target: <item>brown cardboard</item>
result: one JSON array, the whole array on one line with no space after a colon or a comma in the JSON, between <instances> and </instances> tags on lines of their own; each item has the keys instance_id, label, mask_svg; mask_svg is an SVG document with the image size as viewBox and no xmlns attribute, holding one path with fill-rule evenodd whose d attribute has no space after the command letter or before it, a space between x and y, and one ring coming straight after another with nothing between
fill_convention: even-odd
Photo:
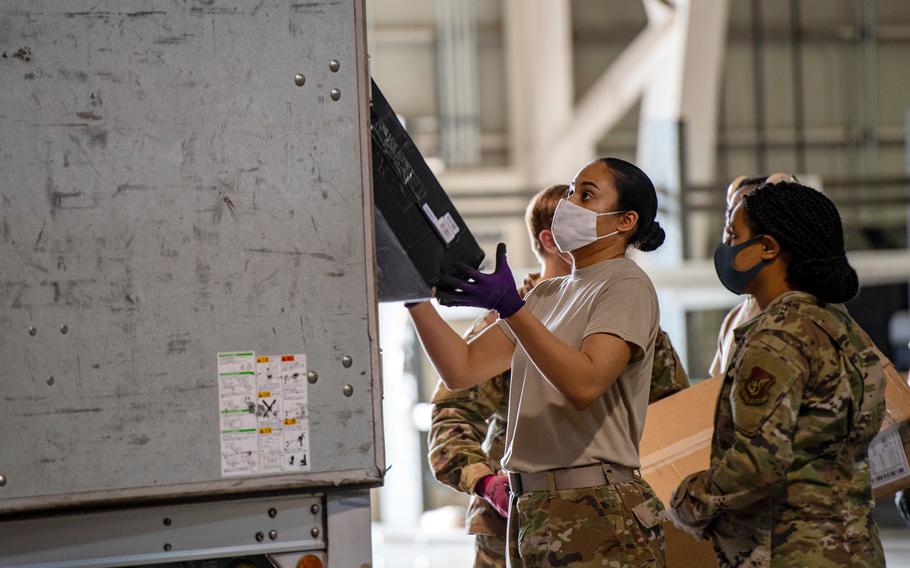
<instances>
[{"instance_id":1,"label":"brown cardboard","mask_svg":"<svg viewBox=\"0 0 910 568\"><path fill-rule=\"evenodd\" d=\"M709 468L710 448L716 402L723 377L713 377L669 397L650 405L640 448L642 474L665 504L669 503L672 493L687 475ZM906 454L910 456L910 389L905 378L889 364L886 368L886 411L881 430L885 432L893 429L897 431ZM664 527L667 540L668 567L672 568L697 566L710 568L717 565L710 543L696 540L688 534L678 529L669 522L665 522ZM873 493L876 499L888 496L899 490L910 487L910 474L874 489Z\"/></svg>"},{"instance_id":2,"label":"brown cardboard","mask_svg":"<svg viewBox=\"0 0 910 568\"><path fill-rule=\"evenodd\" d=\"M716 377L701 382L683 391L650 405L640 448L642 474L665 504L669 504L670 496L686 475L708 468L710 455L710 442L713 431L714 410L722 378ZM715 568L717 563L712 545L706 541L699 541L674 526L672 522L666 520L663 525L666 539L668 568Z\"/></svg>"},{"instance_id":3,"label":"brown cardboard","mask_svg":"<svg viewBox=\"0 0 910 568\"><path fill-rule=\"evenodd\" d=\"M896 431L900 438L900 443L904 449L904 456L902 457L903 473L888 483L873 488L873 495L875 499L880 499L891 495L898 491L910 487L910 465L906 460L906 455L910 453L910 388L905 377L896 371L890 361L886 368L887 375L886 392L886 411L881 430L883 434L889 432ZM877 475L875 453L881 442L877 437L870 448L870 457L873 479Z\"/></svg>"},{"instance_id":4,"label":"brown cardboard","mask_svg":"<svg viewBox=\"0 0 910 568\"><path fill-rule=\"evenodd\" d=\"M905 422L910 421L910 387L905 376L899 373L890 362L886 366L886 374L887 378L886 389L886 414L883 421L882 430L884 430L888 427Z\"/></svg>"},{"instance_id":5,"label":"brown cardboard","mask_svg":"<svg viewBox=\"0 0 910 568\"><path fill-rule=\"evenodd\" d=\"M670 497L683 478L690 474L707 468L709 464L711 438L713 431L714 411L722 377L714 377L650 405L640 446L641 466L642 475L654 489L657 495L665 504L669 502Z\"/></svg>"},{"instance_id":6,"label":"brown cardboard","mask_svg":"<svg viewBox=\"0 0 910 568\"><path fill-rule=\"evenodd\" d=\"M718 376L703 381L690 388L650 405L640 448L643 477L651 484L659 498L667 504L674 490L687 475L708 468L715 406L722 378ZM881 430L886 431L894 427L900 434L906 453L910 455L910 388L905 377L899 373L889 364L886 368L886 411ZM910 475L874 489L875 498L885 497L899 490L910 487Z\"/></svg>"},{"instance_id":7,"label":"brown cardboard","mask_svg":"<svg viewBox=\"0 0 910 568\"><path fill-rule=\"evenodd\" d=\"M697 540L689 534L679 529L669 521L664 521L663 525L666 543L667 568L716 568L718 564L711 542Z\"/></svg>"}]
</instances>

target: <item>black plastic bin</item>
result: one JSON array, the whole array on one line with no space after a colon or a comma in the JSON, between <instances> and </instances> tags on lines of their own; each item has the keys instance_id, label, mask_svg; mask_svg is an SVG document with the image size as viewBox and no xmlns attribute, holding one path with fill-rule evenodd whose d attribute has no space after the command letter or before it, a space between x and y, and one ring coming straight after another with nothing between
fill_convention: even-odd
<instances>
[{"instance_id":1,"label":"black plastic bin","mask_svg":"<svg viewBox=\"0 0 910 568\"><path fill-rule=\"evenodd\" d=\"M376 232L380 293L380 301L396 301L426 298L437 283L441 267L459 261L478 268L484 257L484 253L407 133L375 82L372 82L371 128L374 201L376 205Z\"/></svg>"}]
</instances>

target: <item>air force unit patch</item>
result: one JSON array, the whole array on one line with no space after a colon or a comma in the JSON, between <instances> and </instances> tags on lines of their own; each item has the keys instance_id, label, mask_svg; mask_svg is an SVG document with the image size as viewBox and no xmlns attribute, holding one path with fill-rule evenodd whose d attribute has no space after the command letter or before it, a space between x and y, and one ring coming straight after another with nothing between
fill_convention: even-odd
<instances>
[{"instance_id":1,"label":"air force unit patch","mask_svg":"<svg viewBox=\"0 0 910 568\"><path fill-rule=\"evenodd\" d=\"M765 404L768 400L770 391L775 382L775 377L760 367L754 367L740 390L744 403L750 405L760 405Z\"/></svg>"}]
</instances>

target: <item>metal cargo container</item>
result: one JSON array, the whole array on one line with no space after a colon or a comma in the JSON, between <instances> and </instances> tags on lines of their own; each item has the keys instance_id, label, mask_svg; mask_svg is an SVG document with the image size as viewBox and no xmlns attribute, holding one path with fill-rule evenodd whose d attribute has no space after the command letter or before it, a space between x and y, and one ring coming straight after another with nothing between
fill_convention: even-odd
<instances>
[{"instance_id":1,"label":"metal cargo container","mask_svg":"<svg viewBox=\"0 0 910 568\"><path fill-rule=\"evenodd\" d=\"M7 0L0 7L0 427L0 565L111 566L280 552L288 566L307 551L330 565L348 568L369 562L369 499L365 488L381 482L383 471L369 144L369 94L363 0L296 2L280 0Z\"/></svg>"}]
</instances>

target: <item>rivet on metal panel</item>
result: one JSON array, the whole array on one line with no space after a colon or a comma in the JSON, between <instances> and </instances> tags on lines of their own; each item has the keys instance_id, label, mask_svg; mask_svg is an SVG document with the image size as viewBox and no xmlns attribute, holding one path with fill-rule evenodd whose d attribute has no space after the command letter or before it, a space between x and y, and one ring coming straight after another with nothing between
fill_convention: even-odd
<instances>
[{"instance_id":1,"label":"rivet on metal panel","mask_svg":"<svg viewBox=\"0 0 910 568\"><path fill-rule=\"evenodd\" d=\"M337 101L341 98L341 92L338 88L333 88L330 92L330 96L332 100Z\"/></svg>"},{"instance_id":2,"label":"rivet on metal panel","mask_svg":"<svg viewBox=\"0 0 910 568\"><path fill-rule=\"evenodd\" d=\"M343 388L343 392L344 396L349 397L353 395L354 390L352 385L346 384Z\"/></svg>"},{"instance_id":3,"label":"rivet on metal panel","mask_svg":"<svg viewBox=\"0 0 910 568\"><path fill-rule=\"evenodd\" d=\"M263 532L260 531L255 533L255 539L257 542L261 542L264 540L265 536Z\"/></svg>"},{"instance_id":4,"label":"rivet on metal panel","mask_svg":"<svg viewBox=\"0 0 910 568\"><path fill-rule=\"evenodd\" d=\"M307 378L309 383L311 384L315 384L318 380L318 373L314 371L308 371L307 374Z\"/></svg>"},{"instance_id":5,"label":"rivet on metal panel","mask_svg":"<svg viewBox=\"0 0 910 568\"><path fill-rule=\"evenodd\" d=\"M270 508L268 512L269 517L271 518L275 518L277 515L278 514L277 509L273 508Z\"/></svg>"},{"instance_id":6,"label":"rivet on metal panel","mask_svg":"<svg viewBox=\"0 0 910 568\"><path fill-rule=\"evenodd\" d=\"M46 382L49 386L54 384L55 383L55 379L53 376L49 376L46 380Z\"/></svg>"},{"instance_id":7,"label":"rivet on metal panel","mask_svg":"<svg viewBox=\"0 0 910 568\"><path fill-rule=\"evenodd\" d=\"M163 547L164 550L167 551L171 551L172 549L172 545L169 543L165 543Z\"/></svg>"},{"instance_id":8,"label":"rivet on metal panel","mask_svg":"<svg viewBox=\"0 0 910 568\"><path fill-rule=\"evenodd\" d=\"M163 524L166 526L170 526L172 524L172 520L169 518L164 518L163 520Z\"/></svg>"},{"instance_id":9,"label":"rivet on metal panel","mask_svg":"<svg viewBox=\"0 0 910 568\"><path fill-rule=\"evenodd\" d=\"M305 85L306 79L304 75L299 73L297 73L294 78L295 84L299 87L301 87Z\"/></svg>"},{"instance_id":10,"label":"rivet on metal panel","mask_svg":"<svg viewBox=\"0 0 910 568\"><path fill-rule=\"evenodd\" d=\"M316 515L320 514L321 508L319 504L313 504L311 507L311 513L315 515Z\"/></svg>"},{"instance_id":11,"label":"rivet on metal panel","mask_svg":"<svg viewBox=\"0 0 910 568\"><path fill-rule=\"evenodd\" d=\"M310 530L312 537L317 538L319 537L321 531L320 530L318 527L315 527Z\"/></svg>"},{"instance_id":12,"label":"rivet on metal panel","mask_svg":"<svg viewBox=\"0 0 910 568\"><path fill-rule=\"evenodd\" d=\"M276 540L278 536L278 532L274 529L269 532L269 536L270 540Z\"/></svg>"},{"instance_id":13,"label":"rivet on metal panel","mask_svg":"<svg viewBox=\"0 0 910 568\"><path fill-rule=\"evenodd\" d=\"M37 335L38 331L36 327L34 326L29 326L28 328L28 332L30 336L34 336Z\"/></svg>"},{"instance_id":14,"label":"rivet on metal panel","mask_svg":"<svg viewBox=\"0 0 910 568\"><path fill-rule=\"evenodd\" d=\"M334 73L334 72L338 72L340 68L340 64L338 61L334 59L330 61L329 66L330 70Z\"/></svg>"},{"instance_id":15,"label":"rivet on metal panel","mask_svg":"<svg viewBox=\"0 0 910 568\"><path fill-rule=\"evenodd\" d=\"M67 334L69 330L69 329L68 325L64 324L63 324L60 329L61 334Z\"/></svg>"},{"instance_id":16,"label":"rivet on metal panel","mask_svg":"<svg viewBox=\"0 0 910 568\"><path fill-rule=\"evenodd\" d=\"M5 486L7 482L7 479L5 475L0 474L0 486Z\"/></svg>"},{"instance_id":17,"label":"rivet on metal panel","mask_svg":"<svg viewBox=\"0 0 910 568\"><path fill-rule=\"evenodd\" d=\"M349 368L353 365L353 360L351 356L346 355L342 357L342 364L345 368Z\"/></svg>"}]
</instances>

